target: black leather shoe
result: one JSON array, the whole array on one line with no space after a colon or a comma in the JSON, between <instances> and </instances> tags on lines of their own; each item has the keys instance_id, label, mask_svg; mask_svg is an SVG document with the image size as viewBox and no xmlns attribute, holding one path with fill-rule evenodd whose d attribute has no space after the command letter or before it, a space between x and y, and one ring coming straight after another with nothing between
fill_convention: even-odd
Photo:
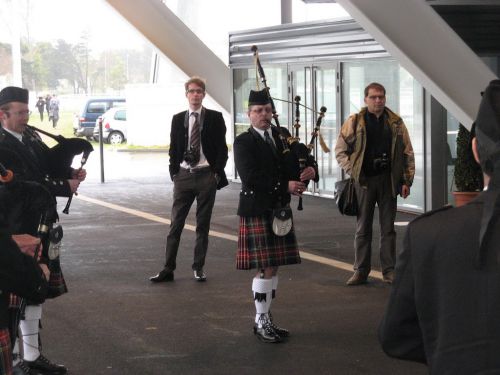
<instances>
[{"instance_id":1,"label":"black leather shoe","mask_svg":"<svg viewBox=\"0 0 500 375\"><path fill-rule=\"evenodd\" d=\"M27 364L23 361L21 361L13 367L12 371L12 375L41 375L40 373L34 370L30 369Z\"/></svg>"},{"instance_id":2,"label":"black leather shoe","mask_svg":"<svg viewBox=\"0 0 500 375\"><path fill-rule=\"evenodd\" d=\"M255 323L253 330L255 334L259 340L265 343L278 343L282 342L282 338L280 336L272 327L271 323L268 319L264 317L259 318L259 323Z\"/></svg>"},{"instance_id":3,"label":"black leather shoe","mask_svg":"<svg viewBox=\"0 0 500 375\"><path fill-rule=\"evenodd\" d=\"M358 271L356 271L353 275L346 283L346 285L351 286L359 285L367 283L367 275L364 274Z\"/></svg>"},{"instance_id":4,"label":"black leather shoe","mask_svg":"<svg viewBox=\"0 0 500 375\"><path fill-rule=\"evenodd\" d=\"M174 276L173 272L166 269L164 269L156 275L149 278L150 281L153 282L157 283L160 282L169 282L174 280Z\"/></svg>"},{"instance_id":5,"label":"black leather shoe","mask_svg":"<svg viewBox=\"0 0 500 375\"><path fill-rule=\"evenodd\" d=\"M392 284L394 280L394 271L389 271L383 275L383 282L387 283L388 284Z\"/></svg>"},{"instance_id":6,"label":"black leather shoe","mask_svg":"<svg viewBox=\"0 0 500 375\"><path fill-rule=\"evenodd\" d=\"M41 354L36 360L32 361L23 361L32 371L34 370L43 374L59 375L63 375L67 373L66 367L62 365L53 363Z\"/></svg>"},{"instance_id":7,"label":"black leather shoe","mask_svg":"<svg viewBox=\"0 0 500 375\"><path fill-rule=\"evenodd\" d=\"M290 332L287 330L278 326L274 323L273 317L270 311L268 313L269 319L271 326L276 333L282 338L286 338L290 336Z\"/></svg>"},{"instance_id":8,"label":"black leather shoe","mask_svg":"<svg viewBox=\"0 0 500 375\"><path fill-rule=\"evenodd\" d=\"M195 280L199 282L203 282L207 280L206 275L203 270L203 269L199 270L194 270L194 276Z\"/></svg>"}]
</instances>

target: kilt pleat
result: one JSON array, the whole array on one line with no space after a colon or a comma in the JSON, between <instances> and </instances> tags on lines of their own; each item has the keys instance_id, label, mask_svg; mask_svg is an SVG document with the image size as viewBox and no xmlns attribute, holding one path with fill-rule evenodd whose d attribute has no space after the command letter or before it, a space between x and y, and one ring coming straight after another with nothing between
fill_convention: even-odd
<instances>
[{"instance_id":1,"label":"kilt pleat","mask_svg":"<svg viewBox=\"0 0 500 375\"><path fill-rule=\"evenodd\" d=\"M253 269L259 269L300 263L301 261L294 230L294 228L285 236L280 237L275 235L272 230L271 214L255 217L240 217L239 235L238 242L238 250L236 260L236 268L244 270Z\"/></svg>"},{"instance_id":2,"label":"kilt pleat","mask_svg":"<svg viewBox=\"0 0 500 375\"><path fill-rule=\"evenodd\" d=\"M10 338L9 331L6 327L5 329L0 329L0 375L12 375L12 355Z\"/></svg>"}]
</instances>

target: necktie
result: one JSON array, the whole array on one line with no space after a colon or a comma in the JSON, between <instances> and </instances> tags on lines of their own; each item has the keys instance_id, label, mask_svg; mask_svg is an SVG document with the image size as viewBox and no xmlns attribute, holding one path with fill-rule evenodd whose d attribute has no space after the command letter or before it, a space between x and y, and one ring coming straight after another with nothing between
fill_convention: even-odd
<instances>
[{"instance_id":1,"label":"necktie","mask_svg":"<svg viewBox=\"0 0 500 375\"><path fill-rule=\"evenodd\" d=\"M270 146L272 150L274 155L276 155L277 154L276 147L274 143L269 134L268 130L265 130L264 133L266 143Z\"/></svg>"},{"instance_id":2,"label":"necktie","mask_svg":"<svg viewBox=\"0 0 500 375\"><path fill-rule=\"evenodd\" d=\"M191 115L194 116L195 120L192 127L190 138L190 148L193 152L193 159L191 165L191 166L195 166L198 163L200 154L200 131L199 114L196 112L192 112Z\"/></svg>"}]
</instances>

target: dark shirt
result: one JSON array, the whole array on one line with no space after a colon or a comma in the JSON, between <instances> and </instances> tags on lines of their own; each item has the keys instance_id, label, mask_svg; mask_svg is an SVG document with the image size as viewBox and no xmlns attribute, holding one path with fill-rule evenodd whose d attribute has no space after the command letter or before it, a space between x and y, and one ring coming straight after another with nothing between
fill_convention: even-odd
<instances>
[{"instance_id":1,"label":"dark shirt","mask_svg":"<svg viewBox=\"0 0 500 375\"><path fill-rule=\"evenodd\" d=\"M362 166L362 170L365 176L375 176L386 172L390 170L389 165L391 158L391 146L392 136L390 127L386 125L387 115L385 112L378 118L373 114L367 111L365 117L366 125L366 144ZM381 160L384 156L387 161L385 168L383 167L385 163Z\"/></svg>"}]
</instances>

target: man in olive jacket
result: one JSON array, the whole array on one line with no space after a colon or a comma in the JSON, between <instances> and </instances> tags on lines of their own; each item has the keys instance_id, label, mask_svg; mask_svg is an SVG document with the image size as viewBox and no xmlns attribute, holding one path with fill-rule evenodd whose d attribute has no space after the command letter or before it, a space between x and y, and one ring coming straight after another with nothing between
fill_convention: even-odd
<instances>
[{"instance_id":1,"label":"man in olive jacket","mask_svg":"<svg viewBox=\"0 0 500 375\"><path fill-rule=\"evenodd\" d=\"M385 106L386 98L385 88L380 83L371 83L364 89L366 107L358 113L351 115L342 126L335 148L336 158L342 169L355 180L355 188L359 209L355 239L355 250L354 275L347 281L347 285L357 285L365 283L371 270L371 249L374 208L378 204L381 235L380 246L380 258L384 282L392 283L394 276L396 234L394 227L398 194L405 198L409 195L415 172L414 154L407 129L401 117Z\"/></svg>"}]
</instances>

